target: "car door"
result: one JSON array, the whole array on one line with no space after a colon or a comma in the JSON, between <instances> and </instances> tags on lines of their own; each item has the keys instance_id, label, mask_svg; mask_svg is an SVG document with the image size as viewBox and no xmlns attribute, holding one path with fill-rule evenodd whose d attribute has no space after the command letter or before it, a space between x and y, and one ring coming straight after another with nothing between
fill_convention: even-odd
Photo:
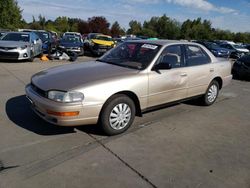
<instances>
[{"instance_id":1,"label":"car door","mask_svg":"<svg viewBox=\"0 0 250 188\"><path fill-rule=\"evenodd\" d=\"M211 58L209 56L200 46L196 45L185 45L185 60L186 72L188 76L188 90L187 97L190 97L202 94L204 94L206 91L210 82L215 68L211 62Z\"/></svg>"},{"instance_id":2,"label":"car door","mask_svg":"<svg viewBox=\"0 0 250 188\"><path fill-rule=\"evenodd\" d=\"M36 41L34 45L35 47L35 54L38 55L41 53L42 53L42 42L40 38L37 34L34 33L35 41Z\"/></svg>"},{"instance_id":3,"label":"car door","mask_svg":"<svg viewBox=\"0 0 250 188\"><path fill-rule=\"evenodd\" d=\"M149 88L148 103L148 107L159 105L170 102L175 101L186 98L187 94L187 75L185 69L183 66L184 58L183 49L183 45L172 45L166 47L161 54L155 65L167 62L173 67L168 70L152 70L149 74Z\"/></svg>"}]
</instances>

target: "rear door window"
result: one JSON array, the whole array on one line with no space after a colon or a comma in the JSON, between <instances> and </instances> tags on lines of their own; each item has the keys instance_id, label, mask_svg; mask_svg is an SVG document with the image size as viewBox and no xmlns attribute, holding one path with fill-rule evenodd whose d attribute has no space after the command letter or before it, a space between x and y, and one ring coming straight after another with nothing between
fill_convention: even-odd
<instances>
[{"instance_id":1,"label":"rear door window","mask_svg":"<svg viewBox=\"0 0 250 188\"><path fill-rule=\"evenodd\" d=\"M207 64L211 62L211 60L207 53L200 47L195 45L186 45L185 52L186 50L185 58L186 62L186 66L195 66Z\"/></svg>"}]
</instances>

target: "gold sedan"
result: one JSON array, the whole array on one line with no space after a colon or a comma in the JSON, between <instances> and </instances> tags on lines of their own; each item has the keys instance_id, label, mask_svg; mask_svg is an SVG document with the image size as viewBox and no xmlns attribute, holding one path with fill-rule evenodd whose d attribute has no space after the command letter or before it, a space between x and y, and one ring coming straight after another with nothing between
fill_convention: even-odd
<instances>
[{"instance_id":1,"label":"gold sedan","mask_svg":"<svg viewBox=\"0 0 250 188\"><path fill-rule=\"evenodd\" d=\"M135 116L142 116L143 112L156 108L163 105L196 97L200 97L204 105L210 105L214 103L219 93L220 89L230 83L232 78L231 71L231 64L226 60L219 60L213 56L213 54L204 47L196 43L192 43L179 41L159 40L152 41L144 40L139 41L131 41L125 42L108 52L103 56L95 61L83 63L66 65L61 66L42 71L32 76L30 84L26 86L26 92L27 98L31 101L33 109L40 117L49 122L57 125L68 126L72 126L88 124L95 124L99 122L106 134L113 135L121 133L128 129L133 122Z\"/></svg>"}]
</instances>

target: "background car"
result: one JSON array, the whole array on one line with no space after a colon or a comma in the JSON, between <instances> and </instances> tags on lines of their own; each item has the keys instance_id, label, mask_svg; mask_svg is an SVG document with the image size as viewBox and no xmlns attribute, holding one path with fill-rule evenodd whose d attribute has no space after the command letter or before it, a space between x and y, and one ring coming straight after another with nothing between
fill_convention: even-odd
<instances>
[{"instance_id":1,"label":"background car","mask_svg":"<svg viewBox=\"0 0 250 188\"><path fill-rule=\"evenodd\" d=\"M42 41L43 45L42 44L43 51L44 53L48 53L50 54L53 48L54 49L55 49L57 45L57 43L53 38L51 32L38 30L39 31L34 31L34 33L35 33L39 36Z\"/></svg>"},{"instance_id":2,"label":"background car","mask_svg":"<svg viewBox=\"0 0 250 188\"><path fill-rule=\"evenodd\" d=\"M42 42L40 38L33 32L9 32L2 37L0 41L0 58L3 59L13 59L22 60L26 59L30 61L33 61L34 57L38 56L38 55L42 54Z\"/></svg>"},{"instance_id":3,"label":"background car","mask_svg":"<svg viewBox=\"0 0 250 188\"><path fill-rule=\"evenodd\" d=\"M241 57L246 54L249 53L249 50L240 45L236 44L226 43L222 44L220 44L221 47L226 48L231 50L235 50L234 51L235 54L234 54L236 58L239 57Z\"/></svg>"},{"instance_id":4,"label":"background car","mask_svg":"<svg viewBox=\"0 0 250 188\"><path fill-rule=\"evenodd\" d=\"M224 48L213 42L203 41L195 41L198 43L203 45L212 52L214 56L218 57L222 57L227 58L230 56L231 52L235 51L233 50L229 50L231 49Z\"/></svg>"},{"instance_id":5,"label":"background car","mask_svg":"<svg viewBox=\"0 0 250 188\"><path fill-rule=\"evenodd\" d=\"M90 51L93 55L98 56L102 55L103 54L114 47L116 42L114 40L111 36L105 35L98 33L91 33L89 34L88 34L87 38L84 42L84 46L86 50Z\"/></svg>"},{"instance_id":6,"label":"background car","mask_svg":"<svg viewBox=\"0 0 250 188\"><path fill-rule=\"evenodd\" d=\"M59 48L60 48L67 51L72 52L74 52L81 56L84 55L84 45L81 39L81 37L74 35L66 35L60 40L59 44Z\"/></svg>"},{"instance_id":7,"label":"background car","mask_svg":"<svg viewBox=\"0 0 250 188\"><path fill-rule=\"evenodd\" d=\"M250 44L248 44L244 45L245 48L249 50L250 50Z\"/></svg>"},{"instance_id":8,"label":"background car","mask_svg":"<svg viewBox=\"0 0 250 188\"><path fill-rule=\"evenodd\" d=\"M65 32L63 35L63 37L68 36L74 36L79 37L82 43L83 43L83 39L81 34L77 32Z\"/></svg>"},{"instance_id":9,"label":"background car","mask_svg":"<svg viewBox=\"0 0 250 188\"><path fill-rule=\"evenodd\" d=\"M232 69L232 73L234 77L234 78L239 79L243 79L250 80L250 55L246 55L242 57L237 60L234 64Z\"/></svg>"}]
</instances>

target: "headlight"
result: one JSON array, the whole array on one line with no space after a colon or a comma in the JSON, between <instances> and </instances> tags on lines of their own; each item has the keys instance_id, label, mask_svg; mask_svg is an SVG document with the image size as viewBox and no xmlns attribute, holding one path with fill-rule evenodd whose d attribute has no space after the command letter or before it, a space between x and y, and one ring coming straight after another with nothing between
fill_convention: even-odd
<instances>
[{"instance_id":1,"label":"headlight","mask_svg":"<svg viewBox=\"0 0 250 188\"><path fill-rule=\"evenodd\" d=\"M27 48L27 45L26 45L19 47L19 49L23 50Z\"/></svg>"},{"instance_id":2,"label":"headlight","mask_svg":"<svg viewBox=\"0 0 250 188\"><path fill-rule=\"evenodd\" d=\"M84 97L83 93L75 91L66 92L62 91L61 91L52 90L48 92L48 98L55 101L60 102L66 102L64 103L73 102L81 102L84 98Z\"/></svg>"}]
</instances>

